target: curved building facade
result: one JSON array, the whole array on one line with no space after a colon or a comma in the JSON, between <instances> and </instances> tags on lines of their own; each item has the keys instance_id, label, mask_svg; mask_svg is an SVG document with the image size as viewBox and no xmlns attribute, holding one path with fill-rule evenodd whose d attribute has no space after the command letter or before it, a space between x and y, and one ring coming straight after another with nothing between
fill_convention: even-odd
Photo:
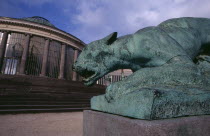
<instances>
[{"instance_id":1,"label":"curved building facade","mask_svg":"<svg viewBox=\"0 0 210 136\"><path fill-rule=\"evenodd\" d=\"M16 19L14 18L0 17L0 66L1 74L9 74L13 75L17 74L22 75L44 76L48 77L71 80L77 81L79 77L72 70L72 66L74 62L85 45L81 40L72 35L61 30L57 28L46 19L41 17L36 16L34 17Z\"/></svg>"}]
</instances>

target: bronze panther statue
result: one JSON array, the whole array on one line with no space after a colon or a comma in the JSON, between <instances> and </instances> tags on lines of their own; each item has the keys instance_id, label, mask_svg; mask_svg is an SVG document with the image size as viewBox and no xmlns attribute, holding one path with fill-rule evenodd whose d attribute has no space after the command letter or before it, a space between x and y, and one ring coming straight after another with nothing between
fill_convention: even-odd
<instances>
[{"instance_id":1,"label":"bronze panther statue","mask_svg":"<svg viewBox=\"0 0 210 136\"><path fill-rule=\"evenodd\" d=\"M204 18L197 18L186 17L182 18L170 19L161 23L157 26L147 27L139 30L133 34L128 35L117 38L117 33L115 32L102 39L92 42L85 47L74 65L75 71L84 77L84 83L87 85L92 85L99 79L108 73L118 69L131 69L134 73L125 79L121 81L114 83L107 87L105 97L104 97L108 103L114 101L127 94L143 88L159 86L167 86L167 88L172 88L175 86L184 86L204 88L210 91L210 19ZM183 88L179 90L187 90Z\"/></svg>"}]
</instances>

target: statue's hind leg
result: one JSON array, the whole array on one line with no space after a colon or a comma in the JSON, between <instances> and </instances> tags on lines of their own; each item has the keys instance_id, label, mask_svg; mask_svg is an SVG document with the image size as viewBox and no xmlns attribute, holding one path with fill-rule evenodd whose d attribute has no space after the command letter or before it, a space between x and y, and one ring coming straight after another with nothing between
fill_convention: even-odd
<instances>
[{"instance_id":1,"label":"statue's hind leg","mask_svg":"<svg viewBox=\"0 0 210 136\"><path fill-rule=\"evenodd\" d=\"M199 69L196 65L182 56L182 57L175 58L163 66L150 68L144 68L137 71L125 79L121 81L114 83L107 87L105 96L108 102L109 101L114 100L122 95L126 95L125 94L133 91L138 90L141 88L154 86L157 85L201 85L205 84L206 81L205 76L202 75Z\"/></svg>"}]
</instances>

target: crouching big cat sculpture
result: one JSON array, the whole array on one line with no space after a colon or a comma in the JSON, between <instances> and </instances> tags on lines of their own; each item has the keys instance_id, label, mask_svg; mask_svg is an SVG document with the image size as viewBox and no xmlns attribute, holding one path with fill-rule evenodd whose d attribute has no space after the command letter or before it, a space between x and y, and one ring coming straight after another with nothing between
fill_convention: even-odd
<instances>
[{"instance_id":1,"label":"crouching big cat sculpture","mask_svg":"<svg viewBox=\"0 0 210 136\"><path fill-rule=\"evenodd\" d=\"M147 27L139 30L133 34L120 37L117 37L117 33L115 32L102 39L92 42L85 47L75 63L74 68L76 72L83 76L85 85L92 85L99 79L108 73L118 69L131 69L134 73L121 81L113 83L107 87L106 94L93 97L91 100L91 108L95 110L141 119L147 119L151 120L156 119L170 118L183 116L200 115L210 114L210 19L204 18L197 18L185 17L166 20L157 26Z\"/></svg>"}]
</instances>

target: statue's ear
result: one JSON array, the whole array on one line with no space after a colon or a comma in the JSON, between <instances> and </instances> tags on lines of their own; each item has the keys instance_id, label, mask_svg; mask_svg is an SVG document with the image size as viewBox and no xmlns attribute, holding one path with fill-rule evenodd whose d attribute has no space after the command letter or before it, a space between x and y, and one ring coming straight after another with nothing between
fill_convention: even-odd
<instances>
[{"instance_id":1,"label":"statue's ear","mask_svg":"<svg viewBox=\"0 0 210 136\"><path fill-rule=\"evenodd\" d=\"M104 38L103 39L107 45L111 45L117 38L117 32L114 32L110 34Z\"/></svg>"}]
</instances>

